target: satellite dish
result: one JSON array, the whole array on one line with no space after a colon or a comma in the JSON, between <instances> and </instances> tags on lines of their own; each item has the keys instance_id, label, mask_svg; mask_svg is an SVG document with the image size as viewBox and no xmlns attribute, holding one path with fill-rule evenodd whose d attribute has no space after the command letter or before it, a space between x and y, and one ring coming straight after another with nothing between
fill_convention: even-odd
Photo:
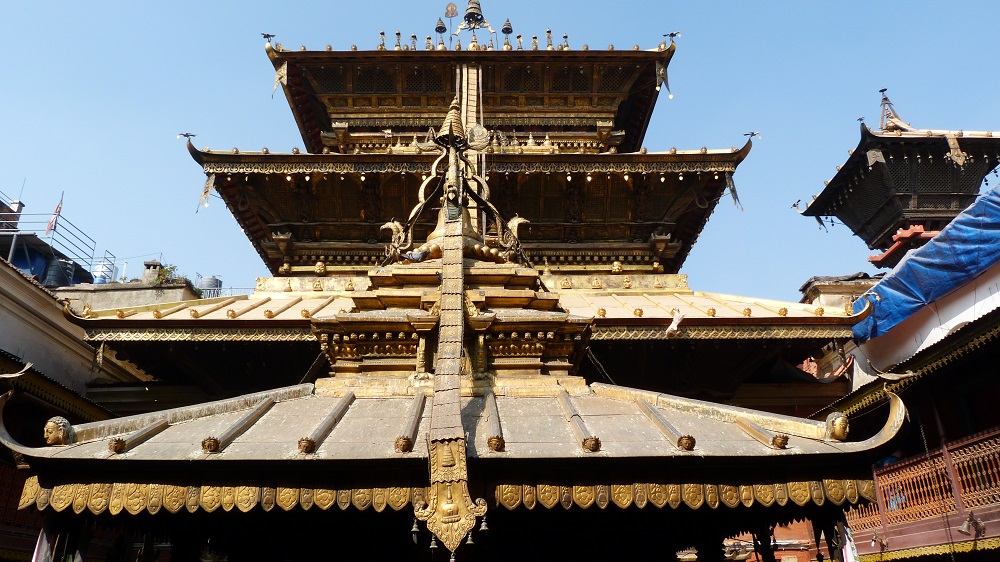
<instances>
[{"instance_id":1,"label":"satellite dish","mask_svg":"<svg viewBox=\"0 0 1000 562\"><path fill-rule=\"evenodd\" d=\"M449 3L446 7L445 17L449 18L453 18L457 16L458 12L457 7L455 3Z\"/></svg>"}]
</instances>

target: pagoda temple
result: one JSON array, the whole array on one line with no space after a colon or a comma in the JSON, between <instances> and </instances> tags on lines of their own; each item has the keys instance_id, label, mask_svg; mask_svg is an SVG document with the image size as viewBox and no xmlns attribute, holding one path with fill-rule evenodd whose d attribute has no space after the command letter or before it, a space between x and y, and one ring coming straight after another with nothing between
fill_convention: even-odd
<instances>
[{"instance_id":1,"label":"pagoda temple","mask_svg":"<svg viewBox=\"0 0 1000 562\"><path fill-rule=\"evenodd\" d=\"M802 213L807 216L838 218L872 249L883 252L868 259L879 268L891 268L898 264L907 251L921 247L975 200L986 176L1000 164L1000 140L991 132L919 129L903 121L883 89L879 130L873 130L862 122L860 142L824 189Z\"/></svg>"},{"instance_id":2,"label":"pagoda temple","mask_svg":"<svg viewBox=\"0 0 1000 562\"><path fill-rule=\"evenodd\" d=\"M77 558L211 560L311 559L321 556L427 560L673 557L681 549L696 548L698 560L730 560L723 539L747 532L764 560L776 560L771 538L774 526L807 518L825 539L820 549L834 559L843 543L843 507L875 500L869 466L904 424L905 408L890 391L888 413L868 431L852 431L839 411L819 421L797 417L793 401L772 403L772 413L739 406L745 388L785 379L807 358L828 356L851 337L852 327L869 313L695 291L678 271L721 197L736 193L732 175L752 148L649 151L641 143L676 47L673 38L651 49L576 49L547 35L526 44L506 21L503 45L478 43L490 28L478 0L470 0L454 48L446 48L440 21L436 37L382 39L374 50L290 50L269 42L264 46L302 135L305 149L284 153L188 149L207 175L203 194L219 193L274 276L258 280L253 295L66 313L103 352L133 362L166 383L198 386L210 401L83 424L57 418L30 434L0 425L0 442L17 454L30 474L19 507L40 510L47 519L35 553L39 560ZM0 398L0 410L19 396Z\"/></svg>"}]
</instances>

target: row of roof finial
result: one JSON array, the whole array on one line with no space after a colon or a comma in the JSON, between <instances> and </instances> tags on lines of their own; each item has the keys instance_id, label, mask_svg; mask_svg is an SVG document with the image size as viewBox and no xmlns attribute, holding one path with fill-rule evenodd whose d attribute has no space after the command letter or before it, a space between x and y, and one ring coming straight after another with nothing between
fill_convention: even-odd
<instances>
[{"instance_id":1,"label":"row of roof finial","mask_svg":"<svg viewBox=\"0 0 1000 562\"><path fill-rule=\"evenodd\" d=\"M519 33L516 37L517 48L513 47L506 37L501 50L508 51L519 50L530 50L534 51L543 50L539 45L538 35L532 36L530 47L525 48L522 37ZM390 50L397 51L413 51L418 50L416 34L411 34L409 44L403 44L401 31L396 30L396 45ZM568 40L568 34L563 34L563 41L559 44L553 44L551 29L546 29L547 43L545 50L554 51L571 50ZM473 51L493 51L497 49L491 37L487 45L480 45L474 34L472 41L464 50ZM448 51L449 47L443 42L443 37L439 36L438 43L435 45L431 36L425 36L424 50ZM380 41L375 50L382 51L387 51L385 32L380 33ZM669 43L665 40L658 43L657 50L666 51ZM451 50L462 51L463 47L460 38L454 44ZM273 46L276 51L281 52L285 50L281 43L277 43ZM359 51L358 45L352 44L350 51ZM633 52L640 50L640 46L636 43L632 48ZM607 50L612 51L616 50L614 44L609 44ZM581 50L586 51L590 50L589 45L583 44ZM329 51L334 49L328 44L324 50ZM302 51L309 50L303 45L298 48Z\"/></svg>"}]
</instances>

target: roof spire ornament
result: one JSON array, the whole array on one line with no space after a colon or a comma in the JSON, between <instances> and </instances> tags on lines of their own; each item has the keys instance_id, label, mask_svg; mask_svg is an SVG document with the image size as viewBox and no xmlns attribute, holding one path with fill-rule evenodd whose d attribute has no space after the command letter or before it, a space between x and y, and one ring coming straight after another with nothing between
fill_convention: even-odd
<instances>
[{"instance_id":1,"label":"roof spire ornament","mask_svg":"<svg viewBox=\"0 0 1000 562\"><path fill-rule=\"evenodd\" d=\"M513 49L509 40L509 37L513 32L509 17L502 26L501 33L505 35L503 50L508 51Z\"/></svg>"},{"instance_id":2,"label":"roof spire ornament","mask_svg":"<svg viewBox=\"0 0 1000 562\"><path fill-rule=\"evenodd\" d=\"M455 31L456 35L464 29L472 30L479 29L487 29L492 33L496 33L484 18L479 0L469 0L468 6L462 22Z\"/></svg>"},{"instance_id":3,"label":"roof spire ornament","mask_svg":"<svg viewBox=\"0 0 1000 562\"><path fill-rule=\"evenodd\" d=\"M881 108L880 129L883 131L906 131L912 128L906 123L905 123L894 108L893 104L886 95L887 88L883 88L879 90L881 97Z\"/></svg>"}]
</instances>

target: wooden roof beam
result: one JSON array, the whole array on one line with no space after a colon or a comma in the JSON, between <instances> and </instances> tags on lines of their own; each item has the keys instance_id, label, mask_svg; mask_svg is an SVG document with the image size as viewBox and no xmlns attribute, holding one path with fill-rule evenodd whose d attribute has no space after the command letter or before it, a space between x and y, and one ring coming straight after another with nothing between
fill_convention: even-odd
<instances>
[{"instance_id":1,"label":"wooden roof beam","mask_svg":"<svg viewBox=\"0 0 1000 562\"><path fill-rule=\"evenodd\" d=\"M209 436L202 441L202 448L205 453L220 453L234 440L245 432L252 426L275 404L275 400L271 396L263 400L255 407L241 418L218 437Z\"/></svg>"},{"instance_id":2,"label":"wooden roof beam","mask_svg":"<svg viewBox=\"0 0 1000 562\"><path fill-rule=\"evenodd\" d=\"M349 392L336 403L327 416L308 437L303 438L298 441L298 448L301 453L306 454L315 452L318 448L329 435L346 413L348 409L355 399L354 392Z\"/></svg>"},{"instance_id":3,"label":"wooden roof beam","mask_svg":"<svg viewBox=\"0 0 1000 562\"><path fill-rule=\"evenodd\" d=\"M601 444L600 439L589 430L565 389L560 389L559 394L557 395L559 402L567 421L571 423L574 432L579 440L584 451L589 452L596 452L600 450Z\"/></svg>"},{"instance_id":4,"label":"wooden roof beam","mask_svg":"<svg viewBox=\"0 0 1000 562\"><path fill-rule=\"evenodd\" d=\"M422 419L426 401L426 396L422 391L418 390L417 394L414 396L404 429L394 442L395 450L400 453L407 453L412 451L421 419Z\"/></svg>"}]
</instances>

